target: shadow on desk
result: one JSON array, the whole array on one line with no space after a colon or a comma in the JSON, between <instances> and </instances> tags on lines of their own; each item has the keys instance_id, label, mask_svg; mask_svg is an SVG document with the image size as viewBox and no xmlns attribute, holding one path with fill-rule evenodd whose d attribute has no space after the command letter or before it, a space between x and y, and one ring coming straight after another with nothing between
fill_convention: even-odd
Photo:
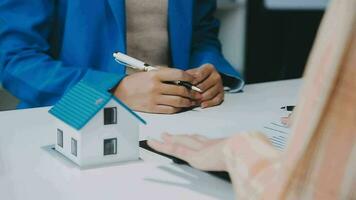
<instances>
[{"instance_id":1,"label":"shadow on desk","mask_svg":"<svg viewBox=\"0 0 356 200\"><path fill-rule=\"evenodd\" d=\"M61 163L68 168L73 169L73 168L77 168L79 170L88 170L93 169L104 168L114 166L126 165L126 164L138 162L142 162L142 160L128 161L111 163L107 163L100 165L96 165L85 167L81 167L57 151L55 150L54 145L48 145L46 146L42 146L41 149L45 151L51 156L59 162Z\"/></svg>"},{"instance_id":2,"label":"shadow on desk","mask_svg":"<svg viewBox=\"0 0 356 200\"><path fill-rule=\"evenodd\" d=\"M146 178L143 180L160 184L169 185L177 187L181 187L187 189L215 198L220 199L234 199L234 196L231 196L231 189L232 185L229 182L222 180L204 172L197 170L185 165L172 165L172 167L164 166L157 167L161 170L185 180L187 183L180 182L176 182L163 180L158 178ZM214 179L214 181L211 180Z\"/></svg>"}]
</instances>

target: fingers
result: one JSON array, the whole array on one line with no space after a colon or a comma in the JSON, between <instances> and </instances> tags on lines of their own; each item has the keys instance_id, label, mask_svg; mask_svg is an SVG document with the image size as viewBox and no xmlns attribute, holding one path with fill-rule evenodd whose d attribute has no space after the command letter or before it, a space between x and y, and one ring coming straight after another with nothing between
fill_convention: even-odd
<instances>
[{"instance_id":1,"label":"fingers","mask_svg":"<svg viewBox=\"0 0 356 200\"><path fill-rule=\"evenodd\" d=\"M219 73L215 71L215 73L211 73L209 77L199 84L198 83L197 87L204 91L206 91L212 87L213 86L217 84L221 84L222 86L222 81L221 77Z\"/></svg>"},{"instance_id":2,"label":"fingers","mask_svg":"<svg viewBox=\"0 0 356 200\"><path fill-rule=\"evenodd\" d=\"M158 114L173 114L178 112L181 111L181 108L174 107L165 105L156 105L151 109L155 111L151 111Z\"/></svg>"},{"instance_id":3,"label":"fingers","mask_svg":"<svg viewBox=\"0 0 356 200\"><path fill-rule=\"evenodd\" d=\"M205 67L204 67L208 73L210 70L210 75L204 81L196 86L203 90L203 92L201 100L201 108L205 108L213 106L220 104L223 100L224 96L224 91L222 81L220 74L216 71L214 67L209 65Z\"/></svg>"},{"instance_id":4,"label":"fingers","mask_svg":"<svg viewBox=\"0 0 356 200\"><path fill-rule=\"evenodd\" d=\"M188 137L196 140L201 142L205 142L210 140L212 140L202 135L197 134L193 134L191 135L174 135L174 137L178 136L183 137ZM172 139L171 139L173 135L172 135L168 133L163 133L162 136L162 140L163 138L165 142L169 142L172 143ZM182 141L181 139L180 141Z\"/></svg>"},{"instance_id":5,"label":"fingers","mask_svg":"<svg viewBox=\"0 0 356 200\"><path fill-rule=\"evenodd\" d=\"M196 68L192 69L186 70L186 72L196 78L196 74L199 72L199 68Z\"/></svg>"},{"instance_id":6,"label":"fingers","mask_svg":"<svg viewBox=\"0 0 356 200\"><path fill-rule=\"evenodd\" d=\"M167 95L171 95L183 97L188 98L194 100L199 100L202 98L200 94L194 91L190 90L185 87L172 84L161 84L160 86L160 90L161 94Z\"/></svg>"},{"instance_id":7,"label":"fingers","mask_svg":"<svg viewBox=\"0 0 356 200\"><path fill-rule=\"evenodd\" d=\"M193 134L192 137L193 137L197 140L202 141L200 142L205 142L209 140L210 139L206 137L198 134Z\"/></svg>"},{"instance_id":8,"label":"fingers","mask_svg":"<svg viewBox=\"0 0 356 200\"><path fill-rule=\"evenodd\" d=\"M170 155L171 155L183 160L187 160L190 156L194 154L194 151L189 148L182 145L168 143L162 142L164 143L154 140L149 140L147 144L152 148L156 150L157 151Z\"/></svg>"},{"instance_id":9,"label":"fingers","mask_svg":"<svg viewBox=\"0 0 356 200\"><path fill-rule=\"evenodd\" d=\"M213 139L209 140L203 136L195 135L177 135L163 134L162 136L163 142L155 140L148 141L148 145L152 148L158 151L178 158L186 161L193 167L204 170L222 171L226 170L225 163L222 154L223 156L224 141L227 139ZM203 142L200 142L195 138L199 138L207 141Z\"/></svg>"},{"instance_id":10,"label":"fingers","mask_svg":"<svg viewBox=\"0 0 356 200\"><path fill-rule=\"evenodd\" d=\"M168 81L175 81L179 80L188 82L192 83L194 79L194 77L193 76L189 74L184 71L176 69L171 69L172 68L168 69L162 69L151 74L154 74L161 82Z\"/></svg>"},{"instance_id":11,"label":"fingers","mask_svg":"<svg viewBox=\"0 0 356 200\"><path fill-rule=\"evenodd\" d=\"M204 108L215 106L221 104L224 98L224 93L223 86L219 84L217 84L211 88L202 95L202 98L201 107Z\"/></svg>"},{"instance_id":12,"label":"fingers","mask_svg":"<svg viewBox=\"0 0 356 200\"><path fill-rule=\"evenodd\" d=\"M155 150L166 154L172 155L172 150L171 145L155 140L151 140L147 141L148 146L149 146Z\"/></svg>"},{"instance_id":13,"label":"fingers","mask_svg":"<svg viewBox=\"0 0 356 200\"><path fill-rule=\"evenodd\" d=\"M288 117L282 117L281 119L281 123L289 127L291 126L291 120L292 122L291 117L293 115L289 114Z\"/></svg>"},{"instance_id":14,"label":"fingers","mask_svg":"<svg viewBox=\"0 0 356 200\"><path fill-rule=\"evenodd\" d=\"M288 125L289 121L289 118L287 117L281 117L281 123L285 125Z\"/></svg>"},{"instance_id":15,"label":"fingers","mask_svg":"<svg viewBox=\"0 0 356 200\"><path fill-rule=\"evenodd\" d=\"M222 103L224 99L224 93L219 93L217 96L210 100L203 102L202 102L201 106L202 108L206 108L218 105Z\"/></svg>"},{"instance_id":16,"label":"fingers","mask_svg":"<svg viewBox=\"0 0 356 200\"><path fill-rule=\"evenodd\" d=\"M170 106L178 108L184 108L191 107L196 105L196 102L190 99L178 96L166 95L161 95L157 100L157 104L162 105Z\"/></svg>"},{"instance_id":17,"label":"fingers","mask_svg":"<svg viewBox=\"0 0 356 200\"><path fill-rule=\"evenodd\" d=\"M202 99L200 100L205 101L210 100L214 98L219 93L223 92L223 87L221 85L217 84L215 85L202 94Z\"/></svg>"},{"instance_id":18,"label":"fingers","mask_svg":"<svg viewBox=\"0 0 356 200\"><path fill-rule=\"evenodd\" d=\"M169 144L173 144L180 145L187 147L193 150L199 150L203 147L203 143L199 140L197 140L194 136L190 135L175 135L173 136L169 134L165 133L161 135L161 137L165 143Z\"/></svg>"},{"instance_id":19,"label":"fingers","mask_svg":"<svg viewBox=\"0 0 356 200\"><path fill-rule=\"evenodd\" d=\"M202 82L208 78L215 70L214 66L210 64L205 64L200 67L189 72L194 76L195 79L193 83L194 84L198 84Z\"/></svg>"}]
</instances>

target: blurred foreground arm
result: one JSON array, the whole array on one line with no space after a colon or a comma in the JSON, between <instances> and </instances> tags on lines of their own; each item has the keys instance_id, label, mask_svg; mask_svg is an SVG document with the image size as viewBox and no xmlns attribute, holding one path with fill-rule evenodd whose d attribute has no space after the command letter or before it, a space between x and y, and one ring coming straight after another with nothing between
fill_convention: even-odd
<instances>
[{"instance_id":1,"label":"blurred foreground arm","mask_svg":"<svg viewBox=\"0 0 356 200\"><path fill-rule=\"evenodd\" d=\"M177 157L186 161L192 166L199 169L209 171L228 171L232 180L237 197L244 199L250 199L259 198L267 186L274 181L280 165L281 157L281 153L273 148L265 137L259 133L249 133L245 134L238 134L230 138L218 139L209 139L203 136L197 135L183 135L175 136L168 134L162 134L162 142L156 141L149 141L148 144L153 148L164 153Z\"/></svg>"}]
</instances>

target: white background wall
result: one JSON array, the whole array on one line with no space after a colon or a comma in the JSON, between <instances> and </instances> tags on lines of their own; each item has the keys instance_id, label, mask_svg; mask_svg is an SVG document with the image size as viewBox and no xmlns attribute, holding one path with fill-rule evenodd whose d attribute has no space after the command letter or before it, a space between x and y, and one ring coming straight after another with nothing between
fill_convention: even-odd
<instances>
[{"instance_id":1,"label":"white background wall","mask_svg":"<svg viewBox=\"0 0 356 200\"><path fill-rule=\"evenodd\" d=\"M245 32L247 8L247 0L217 0L218 4L218 10L216 16L221 20L220 40L223 45L223 52L228 61L238 70L243 74L244 68L244 60L245 54L244 50L245 42L245 38L246 32ZM266 8L273 9L282 9L295 10L302 9L306 10L311 9L324 9L327 5L330 0L265 0L265 4Z\"/></svg>"},{"instance_id":2,"label":"white background wall","mask_svg":"<svg viewBox=\"0 0 356 200\"><path fill-rule=\"evenodd\" d=\"M243 74L244 66L244 57L245 33L246 11L246 0L218 0L218 10L216 16L220 19L221 23L221 28L219 37L223 47L223 52L228 61L239 71Z\"/></svg>"}]
</instances>

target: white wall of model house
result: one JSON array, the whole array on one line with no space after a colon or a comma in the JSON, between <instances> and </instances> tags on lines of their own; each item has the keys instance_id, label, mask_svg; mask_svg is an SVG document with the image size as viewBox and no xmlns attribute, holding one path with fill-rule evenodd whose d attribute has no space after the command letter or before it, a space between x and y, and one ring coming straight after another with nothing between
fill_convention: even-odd
<instances>
[{"instance_id":1,"label":"white wall of model house","mask_svg":"<svg viewBox=\"0 0 356 200\"><path fill-rule=\"evenodd\" d=\"M112 163L116 162L136 160L139 158L139 120L119 104L115 100L111 99L82 129L78 131L60 120L57 119L57 128L63 131L63 147L58 145L58 138L55 147L55 149L77 164L81 167L88 167ZM109 108L112 107L117 107L117 124L104 125L104 108ZM104 155L104 140L109 139L116 139L116 154L108 155ZM73 155L71 150L72 146L71 143L73 137L77 142L77 156Z\"/></svg>"}]
</instances>

